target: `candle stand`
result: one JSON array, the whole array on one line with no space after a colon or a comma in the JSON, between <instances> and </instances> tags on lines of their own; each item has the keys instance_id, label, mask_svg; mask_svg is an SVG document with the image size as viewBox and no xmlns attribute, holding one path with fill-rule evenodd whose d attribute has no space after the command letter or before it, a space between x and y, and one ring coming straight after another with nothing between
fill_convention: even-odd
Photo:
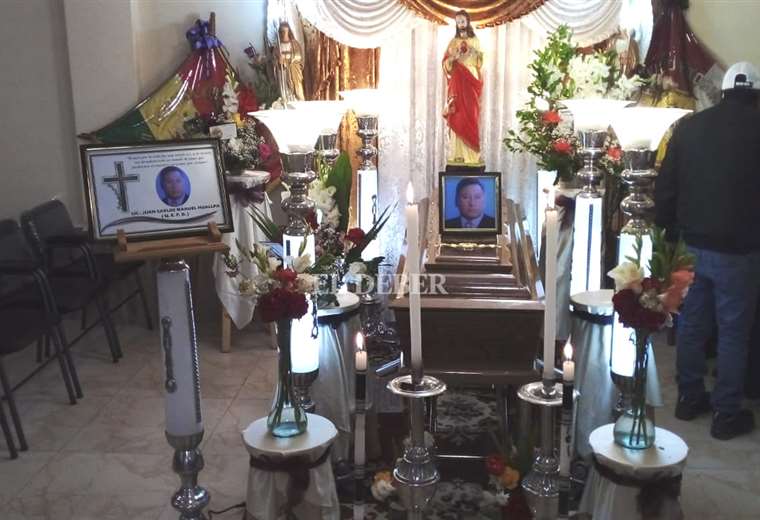
<instances>
[{"instance_id":1,"label":"candle stand","mask_svg":"<svg viewBox=\"0 0 760 520\"><path fill-rule=\"evenodd\" d=\"M198 448L203 438L203 431L197 434L185 436L172 436L166 432L166 437L169 443L175 450L173 461L173 469L181 478L181 487L173 496L171 501L172 505L180 514L180 520L206 520L203 510L209 504L210 496L206 489L198 485L198 473L204 468L204 460L201 452Z\"/></svg>"},{"instance_id":2,"label":"candle stand","mask_svg":"<svg viewBox=\"0 0 760 520\"><path fill-rule=\"evenodd\" d=\"M358 133L362 140L362 146L357 152L362 161L359 167L360 170L373 170L376 168L373 161L377 154L377 150L373 143L374 138L378 135L378 116L369 114L357 115Z\"/></svg>"},{"instance_id":3,"label":"candle stand","mask_svg":"<svg viewBox=\"0 0 760 520\"><path fill-rule=\"evenodd\" d=\"M410 400L411 443L397 463L393 473L394 480L398 483L398 494L408 513L408 520L421 520L424 509L433 496L440 477L433 455L426 446L424 423L424 399L441 395L446 391L446 384L434 377L419 375L413 379L420 382L413 382L412 375L406 375L395 378L388 383L388 389L395 394Z\"/></svg>"},{"instance_id":4,"label":"candle stand","mask_svg":"<svg viewBox=\"0 0 760 520\"><path fill-rule=\"evenodd\" d=\"M523 480L522 485L529 506L536 520L553 520L558 517L559 497L559 464L555 448L555 435L554 420L555 408L562 406L562 385L548 380L526 384L518 390L518 397L526 403L540 407L541 413L541 443L538 454L534 460L532 468Z\"/></svg>"}]
</instances>

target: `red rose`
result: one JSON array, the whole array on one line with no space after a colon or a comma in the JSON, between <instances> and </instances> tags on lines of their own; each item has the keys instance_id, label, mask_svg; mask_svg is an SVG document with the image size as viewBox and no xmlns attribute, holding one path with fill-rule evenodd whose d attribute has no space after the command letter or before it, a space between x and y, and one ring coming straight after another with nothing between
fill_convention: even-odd
<instances>
[{"instance_id":1,"label":"red rose","mask_svg":"<svg viewBox=\"0 0 760 520\"><path fill-rule=\"evenodd\" d=\"M563 154L567 154L569 155L572 151L573 145L566 139L557 139L552 146L554 151Z\"/></svg>"},{"instance_id":2,"label":"red rose","mask_svg":"<svg viewBox=\"0 0 760 520\"><path fill-rule=\"evenodd\" d=\"M365 237L365 232L360 228L351 228L346 234L346 239L356 245L357 245L363 241Z\"/></svg>"},{"instance_id":3,"label":"red rose","mask_svg":"<svg viewBox=\"0 0 760 520\"><path fill-rule=\"evenodd\" d=\"M262 320L266 322L272 322L282 320L285 316L285 301L277 295L281 289L276 289L258 298L257 307L261 315Z\"/></svg>"},{"instance_id":4,"label":"red rose","mask_svg":"<svg viewBox=\"0 0 760 520\"><path fill-rule=\"evenodd\" d=\"M608 148L607 153L608 157L613 161L617 162L621 160L622 156L622 151L620 147L614 146L616 147L612 147Z\"/></svg>"},{"instance_id":5,"label":"red rose","mask_svg":"<svg viewBox=\"0 0 760 520\"><path fill-rule=\"evenodd\" d=\"M645 329L649 331L655 331L660 329L666 320L666 314L648 309L642 306L639 301L639 295L630 289L624 289L617 292L613 297L613 302L614 310L618 313L620 321L624 326L636 329ZM648 278L643 281L641 285L646 285L653 286L652 279Z\"/></svg>"},{"instance_id":6,"label":"red rose","mask_svg":"<svg viewBox=\"0 0 760 520\"><path fill-rule=\"evenodd\" d=\"M549 110L542 115L542 121L547 124L557 124L561 121L561 117L558 112L553 110Z\"/></svg>"},{"instance_id":7,"label":"red rose","mask_svg":"<svg viewBox=\"0 0 760 520\"><path fill-rule=\"evenodd\" d=\"M273 278L280 282L281 284L286 285L294 283L297 277L297 273L293 270L289 268L278 267L276 271L272 274Z\"/></svg>"},{"instance_id":8,"label":"red rose","mask_svg":"<svg viewBox=\"0 0 760 520\"><path fill-rule=\"evenodd\" d=\"M505 461L501 455L497 454L492 454L485 459L486 471L490 474L498 477L502 475L506 467Z\"/></svg>"},{"instance_id":9,"label":"red rose","mask_svg":"<svg viewBox=\"0 0 760 520\"><path fill-rule=\"evenodd\" d=\"M308 310L308 303L305 295L302 293L291 291L284 291L287 293L284 297L286 304L286 317L292 319L298 319L305 315Z\"/></svg>"}]
</instances>

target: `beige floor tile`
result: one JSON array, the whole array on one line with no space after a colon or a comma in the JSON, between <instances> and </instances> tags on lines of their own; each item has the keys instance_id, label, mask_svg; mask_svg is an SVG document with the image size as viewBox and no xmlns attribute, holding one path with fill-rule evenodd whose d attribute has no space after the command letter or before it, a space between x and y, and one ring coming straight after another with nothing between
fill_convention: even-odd
<instances>
[{"instance_id":1,"label":"beige floor tile","mask_svg":"<svg viewBox=\"0 0 760 520\"><path fill-rule=\"evenodd\" d=\"M6 502L18 495L25 486L56 456L55 452L32 451L24 452L20 452L17 459L11 460L8 456L3 438L1 442L0 453L0 502Z\"/></svg>"},{"instance_id":2,"label":"beige floor tile","mask_svg":"<svg viewBox=\"0 0 760 520\"><path fill-rule=\"evenodd\" d=\"M3 510L3 520L80 520L80 505L85 497L62 494L18 497L6 503Z\"/></svg>"}]
</instances>

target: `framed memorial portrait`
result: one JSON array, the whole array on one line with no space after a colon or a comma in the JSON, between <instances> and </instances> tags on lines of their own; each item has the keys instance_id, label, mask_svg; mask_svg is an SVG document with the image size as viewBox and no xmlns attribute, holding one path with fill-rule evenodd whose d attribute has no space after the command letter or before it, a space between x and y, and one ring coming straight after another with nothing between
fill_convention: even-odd
<instances>
[{"instance_id":1,"label":"framed memorial portrait","mask_svg":"<svg viewBox=\"0 0 760 520\"><path fill-rule=\"evenodd\" d=\"M473 238L494 236L501 233L501 172L468 172L446 171L439 173L439 190L440 198L439 203L440 213L439 218L441 235L451 237Z\"/></svg>"},{"instance_id":2,"label":"framed memorial portrait","mask_svg":"<svg viewBox=\"0 0 760 520\"><path fill-rule=\"evenodd\" d=\"M123 229L127 237L140 240L199 235L207 234L208 223L215 223L221 233L232 231L232 219L224 180L221 148L218 139L167 141L122 145L81 145L80 152L85 185L86 203L91 237L97 241L117 240L117 229Z\"/></svg>"}]
</instances>

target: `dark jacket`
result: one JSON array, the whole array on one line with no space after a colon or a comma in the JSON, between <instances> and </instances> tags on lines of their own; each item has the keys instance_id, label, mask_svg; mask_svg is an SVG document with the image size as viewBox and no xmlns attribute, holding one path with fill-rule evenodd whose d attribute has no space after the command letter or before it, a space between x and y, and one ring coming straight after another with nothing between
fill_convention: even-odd
<instances>
[{"instance_id":1,"label":"dark jacket","mask_svg":"<svg viewBox=\"0 0 760 520\"><path fill-rule=\"evenodd\" d=\"M669 237L676 238L680 232L687 245L720 252L742 254L760 250L760 134L760 110L734 100L724 100L715 106L682 120L673 133L657 179L655 188L656 224L667 229Z\"/></svg>"},{"instance_id":2,"label":"dark jacket","mask_svg":"<svg viewBox=\"0 0 760 520\"><path fill-rule=\"evenodd\" d=\"M493 229L496 227L496 223L494 217L487 215L483 215L477 229ZM452 229L464 229L461 224L460 216L455 218L445 220L445 229L449 230Z\"/></svg>"}]
</instances>

